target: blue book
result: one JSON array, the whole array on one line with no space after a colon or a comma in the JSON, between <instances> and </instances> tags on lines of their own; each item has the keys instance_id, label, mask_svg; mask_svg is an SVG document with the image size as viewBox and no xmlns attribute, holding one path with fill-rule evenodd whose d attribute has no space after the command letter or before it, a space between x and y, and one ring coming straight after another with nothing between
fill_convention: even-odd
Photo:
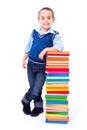
<instances>
[{"instance_id":1,"label":"blue book","mask_svg":"<svg viewBox=\"0 0 87 130\"><path fill-rule=\"evenodd\" d=\"M68 122L60 121L48 121L48 118L47 120L46 118L45 123L49 123L60 124L68 124Z\"/></svg>"}]
</instances>

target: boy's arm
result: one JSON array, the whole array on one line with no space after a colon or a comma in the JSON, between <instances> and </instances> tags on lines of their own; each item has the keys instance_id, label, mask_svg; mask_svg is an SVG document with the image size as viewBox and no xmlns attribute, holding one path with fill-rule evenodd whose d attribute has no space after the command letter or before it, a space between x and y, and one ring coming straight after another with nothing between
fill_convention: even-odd
<instances>
[{"instance_id":1,"label":"boy's arm","mask_svg":"<svg viewBox=\"0 0 87 130\"><path fill-rule=\"evenodd\" d=\"M42 53L39 54L39 58L42 59L43 59L45 54L49 51L63 51L64 48L63 47L62 41L60 36L58 35L60 34L56 34L53 40L53 47L50 47L46 48L40 52Z\"/></svg>"},{"instance_id":2,"label":"boy's arm","mask_svg":"<svg viewBox=\"0 0 87 130\"><path fill-rule=\"evenodd\" d=\"M25 70L27 65L26 61L28 57L28 54L26 52L23 57L22 64L22 66Z\"/></svg>"},{"instance_id":3,"label":"boy's arm","mask_svg":"<svg viewBox=\"0 0 87 130\"><path fill-rule=\"evenodd\" d=\"M42 51L41 52L39 55L39 57L42 61L43 59L45 54L49 51L59 51L53 47L48 47L50 48L46 48Z\"/></svg>"},{"instance_id":4,"label":"boy's arm","mask_svg":"<svg viewBox=\"0 0 87 130\"><path fill-rule=\"evenodd\" d=\"M33 37L32 38L33 32L33 30L30 36L28 44L26 45L24 50L25 52L24 57L23 55L22 66L25 70L27 65L26 61L28 57L28 52L29 52L32 45Z\"/></svg>"}]
</instances>

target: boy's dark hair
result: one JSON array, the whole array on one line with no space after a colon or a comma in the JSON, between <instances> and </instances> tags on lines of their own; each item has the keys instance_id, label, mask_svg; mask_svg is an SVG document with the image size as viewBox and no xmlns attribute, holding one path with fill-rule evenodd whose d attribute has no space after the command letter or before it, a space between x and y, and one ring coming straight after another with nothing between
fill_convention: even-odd
<instances>
[{"instance_id":1,"label":"boy's dark hair","mask_svg":"<svg viewBox=\"0 0 87 130\"><path fill-rule=\"evenodd\" d=\"M40 9L38 13L38 18L39 20L39 15L42 10L46 10L51 11L53 19L54 17L55 19L54 12L51 8L48 7L44 7Z\"/></svg>"}]
</instances>

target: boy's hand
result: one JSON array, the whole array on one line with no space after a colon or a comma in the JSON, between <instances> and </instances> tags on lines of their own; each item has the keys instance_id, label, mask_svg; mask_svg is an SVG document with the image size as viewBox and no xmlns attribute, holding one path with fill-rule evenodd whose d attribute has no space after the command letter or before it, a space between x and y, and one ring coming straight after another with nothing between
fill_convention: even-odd
<instances>
[{"instance_id":1,"label":"boy's hand","mask_svg":"<svg viewBox=\"0 0 87 130\"><path fill-rule=\"evenodd\" d=\"M22 66L25 70L27 67L27 65L26 60L23 60L22 62Z\"/></svg>"},{"instance_id":2,"label":"boy's hand","mask_svg":"<svg viewBox=\"0 0 87 130\"><path fill-rule=\"evenodd\" d=\"M28 57L28 55L29 54L25 53L22 61L22 66L25 70L27 68L27 64L26 61Z\"/></svg>"},{"instance_id":3,"label":"boy's hand","mask_svg":"<svg viewBox=\"0 0 87 130\"><path fill-rule=\"evenodd\" d=\"M44 49L44 51L43 49L39 55L39 57L42 61L44 57L44 56L46 53L46 49Z\"/></svg>"}]
</instances>

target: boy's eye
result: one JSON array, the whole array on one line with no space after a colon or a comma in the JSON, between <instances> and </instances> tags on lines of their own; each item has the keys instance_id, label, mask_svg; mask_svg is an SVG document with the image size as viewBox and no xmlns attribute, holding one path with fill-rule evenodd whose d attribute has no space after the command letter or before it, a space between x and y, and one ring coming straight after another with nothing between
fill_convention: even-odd
<instances>
[{"instance_id":1,"label":"boy's eye","mask_svg":"<svg viewBox=\"0 0 87 130\"><path fill-rule=\"evenodd\" d=\"M51 19L51 17L48 17L48 19Z\"/></svg>"},{"instance_id":2,"label":"boy's eye","mask_svg":"<svg viewBox=\"0 0 87 130\"><path fill-rule=\"evenodd\" d=\"M44 18L41 19L44 20Z\"/></svg>"}]
</instances>

